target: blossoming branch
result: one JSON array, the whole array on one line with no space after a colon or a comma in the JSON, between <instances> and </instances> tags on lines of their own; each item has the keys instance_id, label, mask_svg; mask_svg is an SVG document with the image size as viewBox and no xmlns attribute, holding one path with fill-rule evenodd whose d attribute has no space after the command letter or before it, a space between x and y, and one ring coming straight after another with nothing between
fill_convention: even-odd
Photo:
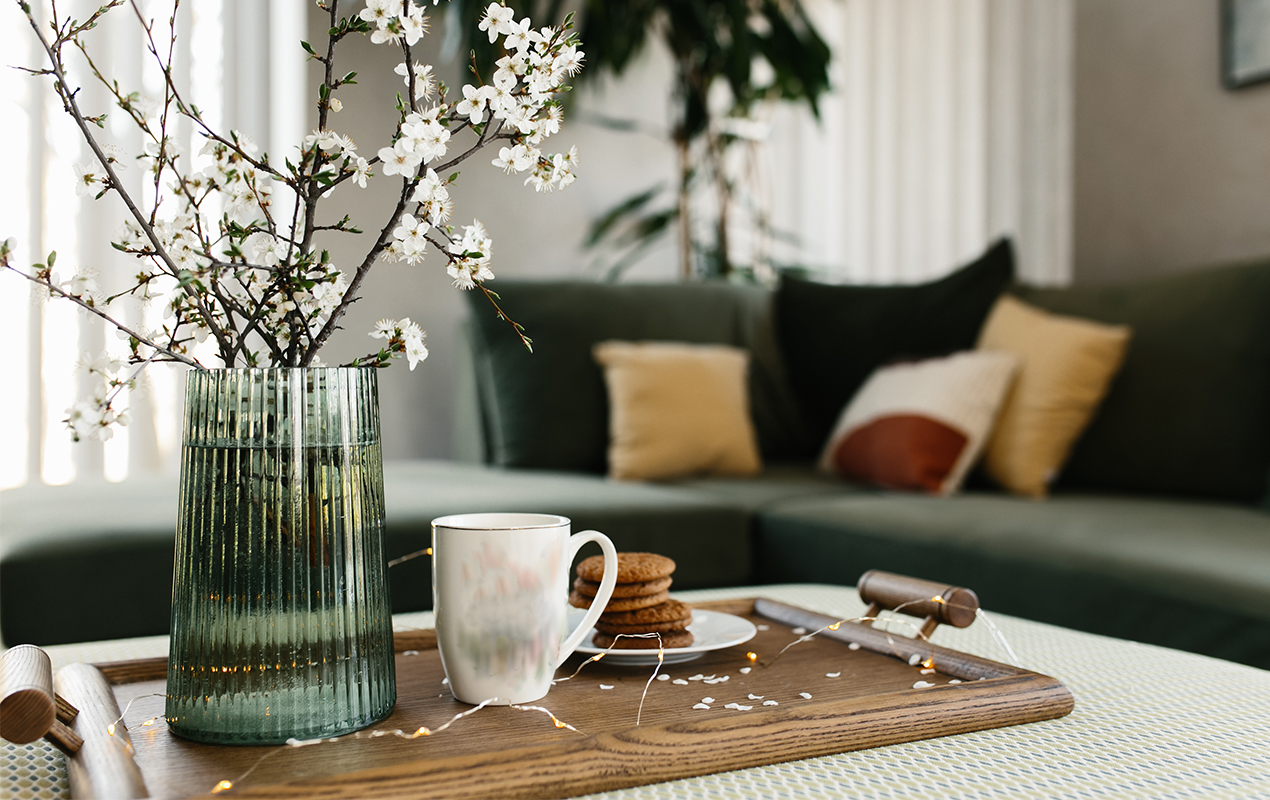
<instances>
[{"instance_id":1,"label":"blossoming branch","mask_svg":"<svg viewBox=\"0 0 1270 800\"><path fill-rule=\"evenodd\" d=\"M572 184L578 163L577 149L549 154L541 146L560 129L563 113L558 96L584 61L569 15L561 27L534 27L528 17L516 22L512 9L496 2L487 7L478 25L504 52L488 84L477 74L456 99L412 53L430 26L422 6L410 0L367 0L364 7L343 14L340 0L318 0L330 21L325 48L299 43L324 72L316 97L318 127L281 160L261 153L246 132L212 130L197 107L183 99L173 68L179 0L165 28L146 18L135 0L111 0L83 21L62 18L54 0L46 32L27 2L18 1L44 51L46 66L26 71L48 78L94 156L75 168L77 193L107 202L117 196L127 215L111 246L138 259L139 266L123 291L110 296L99 290L91 265L68 276L55 270L55 254L26 271L12 264L12 240L0 245L0 265L40 285L49 296L68 300L115 326L130 345L129 361L85 354L84 365L103 385L67 411L73 437L108 438L112 422L126 423L126 413L111 407L121 390L132 386L136 375L120 376L126 366L167 360L205 369L202 343L211 340L222 366L321 366L318 354L358 295L367 274L378 262L420 264L431 249L439 253L456 288L481 290L528 348L523 328L505 315L485 282L492 280L492 241L480 221L455 226L449 189L459 174L450 170L490 144L500 144L493 165L508 174L526 173L525 183L544 193ZM356 73L336 70L337 45L351 35L369 35L373 43L399 47L404 60L396 69L407 90L398 97L395 127L371 157L333 124L341 88L356 83ZM319 203L336 190L364 190L375 176L400 180L399 200L356 266L342 271L314 241L319 231L362 234L354 220L321 221ZM92 58L87 35L107 12L128 6L143 30L149 54L163 75L163 97L148 98L101 73ZM91 78L104 85L112 102L140 131L146 146L140 157L155 200L145 207L119 181L125 153L104 139L106 113L94 115L82 109L66 58L72 50L82 55ZM404 354L412 369L427 356L424 331L408 319L380 321L369 334L386 344L347 365L381 367ZM163 305L165 320L153 329L125 326L111 311L111 303L126 295ZM196 155L184 152L172 135L179 117L189 121L206 142Z\"/></svg>"}]
</instances>

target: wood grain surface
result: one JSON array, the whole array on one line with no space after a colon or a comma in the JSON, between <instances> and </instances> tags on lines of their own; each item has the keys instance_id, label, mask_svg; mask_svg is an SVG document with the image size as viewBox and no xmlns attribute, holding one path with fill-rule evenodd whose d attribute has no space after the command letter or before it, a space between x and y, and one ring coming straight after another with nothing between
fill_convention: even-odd
<instances>
[{"instance_id":1,"label":"wood grain surface","mask_svg":"<svg viewBox=\"0 0 1270 800\"><path fill-rule=\"evenodd\" d=\"M73 732L84 741L78 752L66 759L68 776L72 794L78 800L97 798L101 800L130 800L149 796L144 778L133 756L133 747L126 726L115 722L121 715L109 681L99 670L88 664L71 664L57 671L55 678L56 692L79 710L74 722Z\"/></svg>"},{"instance_id":2,"label":"wood grain surface","mask_svg":"<svg viewBox=\"0 0 1270 800\"><path fill-rule=\"evenodd\" d=\"M695 605L697 617L715 610L746 615L763 628L752 641L660 670L675 680L648 682L654 668L592 663L537 703L582 732L557 728L545 713L486 707L436 734L410 740L373 732L433 730L469 707L454 700L442 682L444 675L430 630L397 633L398 704L390 718L373 729L332 742L302 747L221 747L181 741L160 724L132 731L137 760L155 797L188 797L210 792L221 781L231 781L233 789L216 797L410 798L563 797L1058 717L1072 710L1072 695L1055 679L849 623L775 656L797 636L790 628L836 621L779 603L748 601ZM105 667L120 705L138 697L127 719L133 725L163 713L163 697L142 697L163 690L164 661L157 659ZM938 672L927 674L906 662L912 652L934 660ZM582 660L574 656L558 676L571 675ZM728 681L708 685L694 676L726 676ZM644 686L649 685L640 724L635 725ZM709 710L692 708L707 697L713 698ZM728 703L750 706L749 711L725 708ZM918 681L936 684L928 688L913 688Z\"/></svg>"}]
</instances>

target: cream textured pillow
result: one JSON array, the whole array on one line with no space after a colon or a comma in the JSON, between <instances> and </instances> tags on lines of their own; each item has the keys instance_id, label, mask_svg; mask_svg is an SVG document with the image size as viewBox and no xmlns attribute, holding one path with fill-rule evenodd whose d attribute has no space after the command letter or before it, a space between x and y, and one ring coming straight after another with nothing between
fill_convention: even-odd
<instances>
[{"instance_id":1,"label":"cream textured pillow","mask_svg":"<svg viewBox=\"0 0 1270 800\"><path fill-rule=\"evenodd\" d=\"M1064 464L1073 445L1089 423L1122 364L1131 333L1127 326L1109 325L1043 311L1006 294L1000 298L986 320L977 344L978 349L1011 352L1020 358L1020 367L985 453L984 466L990 478L1013 493L1043 498Z\"/></svg>"},{"instance_id":2,"label":"cream textured pillow","mask_svg":"<svg viewBox=\"0 0 1270 800\"><path fill-rule=\"evenodd\" d=\"M957 490L986 442L1016 368L1017 358L1007 353L980 351L958 353L947 357L881 367L873 373L844 409L822 454L819 468L855 481L891 488L949 495Z\"/></svg>"},{"instance_id":3,"label":"cream textured pillow","mask_svg":"<svg viewBox=\"0 0 1270 800\"><path fill-rule=\"evenodd\" d=\"M733 347L660 342L609 342L595 345L594 356L603 369L609 396L610 436L608 455L610 477L633 480L660 480L702 473L735 476L755 475L761 468L756 435L750 415L747 378L748 352Z\"/></svg>"}]
</instances>

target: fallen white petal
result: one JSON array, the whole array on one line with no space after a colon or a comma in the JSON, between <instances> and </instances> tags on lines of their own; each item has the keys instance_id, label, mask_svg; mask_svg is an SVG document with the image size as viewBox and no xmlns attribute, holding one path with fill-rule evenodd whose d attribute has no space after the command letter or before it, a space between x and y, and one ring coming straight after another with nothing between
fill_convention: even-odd
<instances>
[{"instance_id":1,"label":"fallen white petal","mask_svg":"<svg viewBox=\"0 0 1270 800\"><path fill-rule=\"evenodd\" d=\"M812 699L812 695L810 693L804 692L799 692L800 696L805 699Z\"/></svg>"},{"instance_id":2,"label":"fallen white petal","mask_svg":"<svg viewBox=\"0 0 1270 800\"><path fill-rule=\"evenodd\" d=\"M703 703L698 703L693 706L693 710L701 710L699 709L709 710L710 706Z\"/></svg>"},{"instance_id":3,"label":"fallen white petal","mask_svg":"<svg viewBox=\"0 0 1270 800\"><path fill-rule=\"evenodd\" d=\"M747 711L752 709L752 706L748 706L737 703L729 703L724 707L727 708L734 709L740 711Z\"/></svg>"},{"instance_id":4,"label":"fallen white petal","mask_svg":"<svg viewBox=\"0 0 1270 800\"><path fill-rule=\"evenodd\" d=\"M803 627L797 627L791 630L796 635L803 635L807 633L807 629Z\"/></svg>"},{"instance_id":5,"label":"fallen white petal","mask_svg":"<svg viewBox=\"0 0 1270 800\"><path fill-rule=\"evenodd\" d=\"M691 676L688 680L692 681L703 680L705 676L699 673L697 675Z\"/></svg>"},{"instance_id":6,"label":"fallen white petal","mask_svg":"<svg viewBox=\"0 0 1270 800\"><path fill-rule=\"evenodd\" d=\"M742 674L748 674L750 673L752 668L750 667L743 667L738 671Z\"/></svg>"},{"instance_id":7,"label":"fallen white petal","mask_svg":"<svg viewBox=\"0 0 1270 800\"><path fill-rule=\"evenodd\" d=\"M770 626L765 624L761 624L756 626L758 631L766 631L770 629Z\"/></svg>"},{"instance_id":8,"label":"fallen white petal","mask_svg":"<svg viewBox=\"0 0 1270 800\"><path fill-rule=\"evenodd\" d=\"M665 674L662 674L657 677L658 682L659 681L665 681L670 680L670 676Z\"/></svg>"},{"instance_id":9,"label":"fallen white petal","mask_svg":"<svg viewBox=\"0 0 1270 800\"><path fill-rule=\"evenodd\" d=\"M748 699L753 700L760 700L764 699L764 696L755 695L751 693L752 694L748 694Z\"/></svg>"},{"instance_id":10,"label":"fallen white petal","mask_svg":"<svg viewBox=\"0 0 1270 800\"><path fill-rule=\"evenodd\" d=\"M858 642L851 642L848 644L848 648L853 651L858 650L862 647Z\"/></svg>"},{"instance_id":11,"label":"fallen white petal","mask_svg":"<svg viewBox=\"0 0 1270 800\"><path fill-rule=\"evenodd\" d=\"M712 697L705 697L703 698L702 698L701 702L706 703L712 703L716 700Z\"/></svg>"},{"instance_id":12,"label":"fallen white petal","mask_svg":"<svg viewBox=\"0 0 1270 800\"><path fill-rule=\"evenodd\" d=\"M601 684L600 683L599 688L603 690L610 690L614 688L614 685L609 685Z\"/></svg>"},{"instance_id":13,"label":"fallen white petal","mask_svg":"<svg viewBox=\"0 0 1270 800\"><path fill-rule=\"evenodd\" d=\"M778 705L778 702L774 700L767 700L762 704L765 706L774 706Z\"/></svg>"},{"instance_id":14,"label":"fallen white petal","mask_svg":"<svg viewBox=\"0 0 1270 800\"><path fill-rule=\"evenodd\" d=\"M908 662L911 666L915 666L922 660L920 654L915 653L910 656Z\"/></svg>"},{"instance_id":15,"label":"fallen white petal","mask_svg":"<svg viewBox=\"0 0 1270 800\"><path fill-rule=\"evenodd\" d=\"M948 681L950 685L954 684L958 684L962 683L962 681L957 679L953 679Z\"/></svg>"},{"instance_id":16,"label":"fallen white petal","mask_svg":"<svg viewBox=\"0 0 1270 800\"><path fill-rule=\"evenodd\" d=\"M842 672L835 672L831 673L826 673L826 677L831 678L836 678L840 677L841 673Z\"/></svg>"},{"instance_id":17,"label":"fallen white petal","mask_svg":"<svg viewBox=\"0 0 1270 800\"><path fill-rule=\"evenodd\" d=\"M402 656L416 656L420 653L416 650L408 650L403 652Z\"/></svg>"},{"instance_id":18,"label":"fallen white petal","mask_svg":"<svg viewBox=\"0 0 1270 800\"><path fill-rule=\"evenodd\" d=\"M688 681L681 679L674 679L671 683L678 685L688 685Z\"/></svg>"},{"instance_id":19,"label":"fallen white petal","mask_svg":"<svg viewBox=\"0 0 1270 800\"><path fill-rule=\"evenodd\" d=\"M929 668L920 670L920 674L924 674L925 675L929 674L933 674L937 671L932 668Z\"/></svg>"},{"instance_id":20,"label":"fallen white petal","mask_svg":"<svg viewBox=\"0 0 1270 800\"><path fill-rule=\"evenodd\" d=\"M936 684L924 681L917 681L913 686L914 689L928 688L936 685Z\"/></svg>"}]
</instances>

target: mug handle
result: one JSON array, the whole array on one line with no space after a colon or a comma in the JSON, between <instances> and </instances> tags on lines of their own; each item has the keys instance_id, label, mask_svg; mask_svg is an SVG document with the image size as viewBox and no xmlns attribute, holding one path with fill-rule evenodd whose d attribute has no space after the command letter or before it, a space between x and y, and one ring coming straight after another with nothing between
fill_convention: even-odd
<instances>
[{"instance_id":1,"label":"mug handle","mask_svg":"<svg viewBox=\"0 0 1270 800\"><path fill-rule=\"evenodd\" d=\"M599 589L586 614L578 626L574 629L560 646L560 654L555 666L557 670L576 649L593 626L607 605L615 586L617 571L617 553L611 540L605 534L592 530L588 530L572 535L568 542L568 554L566 562L571 564L578 550L586 543L595 542L601 546L604 558L604 570Z\"/></svg>"}]
</instances>

